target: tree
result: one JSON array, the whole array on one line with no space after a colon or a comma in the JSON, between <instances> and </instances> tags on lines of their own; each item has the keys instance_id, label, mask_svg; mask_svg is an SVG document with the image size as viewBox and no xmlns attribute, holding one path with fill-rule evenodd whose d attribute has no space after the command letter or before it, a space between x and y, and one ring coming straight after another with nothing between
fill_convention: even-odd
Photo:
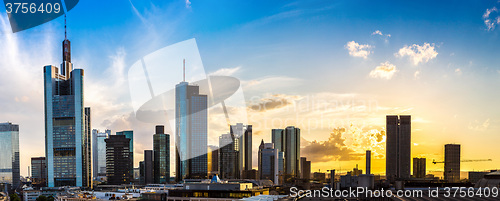
<instances>
[{"instance_id":1,"label":"tree","mask_svg":"<svg viewBox=\"0 0 500 201\"><path fill-rule=\"evenodd\" d=\"M41 195L35 199L37 200L35 201L48 201L48 198L46 196L42 195Z\"/></svg>"},{"instance_id":2,"label":"tree","mask_svg":"<svg viewBox=\"0 0 500 201\"><path fill-rule=\"evenodd\" d=\"M21 201L21 200L17 194L15 193L13 193L8 196L10 196L10 200L13 201Z\"/></svg>"}]
</instances>

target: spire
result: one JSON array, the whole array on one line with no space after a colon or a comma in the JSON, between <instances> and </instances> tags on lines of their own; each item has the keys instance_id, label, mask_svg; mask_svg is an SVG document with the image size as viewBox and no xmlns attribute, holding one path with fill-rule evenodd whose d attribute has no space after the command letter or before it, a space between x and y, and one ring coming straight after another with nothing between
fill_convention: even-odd
<instances>
[{"instance_id":1,"label":"spire","mask_svg":"<svg viewBox=\"0 0 500 201\"><path fill-rule=\"evenodd\" d=\"M183 59L183 82L185 82L185 59Z\"/></svg>"},{"instance_id":2,"label":"spire","mask_svg":"<svg viewBox=\"0 0 500 201\"><path fill-rule=\"evenodd\" d=\"M65 40L67 40L67 32L66 19L66 13L64 16L65 21L64 19L65 27L64 25L65 31Z\"/></svg>"}]
</instances>

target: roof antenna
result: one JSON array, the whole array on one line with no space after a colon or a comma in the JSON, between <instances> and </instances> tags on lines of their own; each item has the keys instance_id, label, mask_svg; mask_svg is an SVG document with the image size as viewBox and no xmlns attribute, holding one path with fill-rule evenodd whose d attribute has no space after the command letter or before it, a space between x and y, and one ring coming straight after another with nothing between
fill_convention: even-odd
<instances>
[{"instance_id":1,"label":"roof antenna","mask_svg":"<svg viewBox=\"0 0 500 201\"><path fill-rule=\"evenodd\" d=\"M185 82L185 59L183 59L183 82Z\"/></svg>"},{"instance_id":2,"label":"roof antenna","mask_svg":"<svg viewBox=\"0 0 500 201\"><path fill-rule=\"evenodd\" d=\"M65 40L67 40L67 36L66 25L66 13L64 16L65 21L64 19L65 27L64 25L65 31Z\"/></svg>"}]
</instances>

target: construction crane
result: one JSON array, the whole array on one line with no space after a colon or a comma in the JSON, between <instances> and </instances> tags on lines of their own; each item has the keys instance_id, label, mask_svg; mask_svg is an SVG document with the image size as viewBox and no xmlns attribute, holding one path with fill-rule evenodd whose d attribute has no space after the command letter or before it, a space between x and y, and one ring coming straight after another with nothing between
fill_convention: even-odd
<instances>
[{"instance_id":1,"label":"construction crane","mask_svg":"<svg viewBox=\"0 0 500 201\"><path fill-rule=\"evenodd\" d=\"M475 160L462 160L459 162L477 162L488 161L492 161L492 159L477 159ZM433 159L432 163L434 164L441 163L445 163L445 161L436 161Z\"/></svg>"}]
</instances>

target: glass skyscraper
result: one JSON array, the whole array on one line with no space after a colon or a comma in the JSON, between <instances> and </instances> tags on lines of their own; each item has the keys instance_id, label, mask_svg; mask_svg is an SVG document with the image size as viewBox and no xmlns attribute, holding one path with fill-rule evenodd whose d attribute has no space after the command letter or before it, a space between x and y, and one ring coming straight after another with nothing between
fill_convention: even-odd
<instances>
[{"instance_id":1,"label":"glass skyscraper","mask_svg":"<svg viewBox=\"0 0 500 201\"><path fill-rule=\"evenodd\" d=\"M208 104L206 95L199 94L199 86L190 85L186 82L182 82L176 85L175 99L176 131L176 180L179 181L189 178L207 178L207 172L207 118L208 113L207 110Z\"/></svg>"},{"instance_id":2,"label":"glass skyscraper","mask_svg":"<svg viewBox=\"0 0 500 201\"><path fill-rule=\"evenodd\" d=\"M90 123L85 121L90 119L90 110L86 111L84 107L83 86L84 71L81 69L73 69L71 58L70 41L66 39L63 42L63 62L59 68L49 65L44 67L44 88L45 110L45 149L47 163L48 177L48 187L67 186L87 186L91 183L87 180L91 177L90 165L91 163L88 151L90 150L90 138L88 128Z\"/></svg>"},{"instance_id":3,"label":"glass skyscraper","mask_svg":"<svg viewBox=\"0 0 500 201\"><path fill-rule=\"evenodd\" d=\"M236 150L238 153L238 163L239 169L238 167L240 177L239 178L243 175L242 172L248 170L252 170L252 125L243 125L242 123L238 123L235 125L230 125L230 131L231 135L235 138L236 142Z\"/></svg>"},{"instance_id":4,"label":"glass skyscraper","mask_svg":"<svg viewBox=\"0 0 500 201\"><path fill-rule=\"evenodd\" d=\"M272 143L265 143L262 139L259 149L258 155L259 179L266 180L272 180L275 184L279 184L278 175L279 177L279 171L278 164L279 166L278 155L278 150L274 148L274 144Z\"/></svg>"},{"instance_id":5,"label":"glass skyscraper","mask_svg":"<svg viewBox=\"0 0 500 201\"><path fill-rule=\"evenodd\" d=\"M220 178L225 179L239 179L239 173L238 155L237 146L235 142L237 142L231 134L222 134L219 138L219 174Z\"/></svg>"},{"instance_id":6,"label":"glass skyscraper","mask_svg":"<svg viewBox=\"0 0 500 201\"><path fill-rule=\"evenodd\" d=\"M19 125L13 124L9 122L7 123L0 123L0 183L6 183L11 184L13 189L17 188L20 183L20 168L19 137Z\"/></svg>"},{"instance_id":7,"label":"glass skyscraper","mask_svg":"<svg viewBox=\"0 0 500 201\"><path fill-rule=\"evenodd\" d=\"M129 147L130 139L123 135L111 135L105 140L106 144L106 167L107 183L113 185L130 184L133 174L133 169L128 168L131 162Z\"/></svg>"},{"instance_id":8,"label":"glass skyscraper","mask_svg":"<svg viewBox=\"0 0 500 201\"><path fill-rule=\"evenodd\" d=\"M285 179L293 177L300 177L300 129L293 126L289 126L284 129L272 129L272 142L277 150L284 153L284 164L283 170L286 178Z\"/></svg>"},{"instance_id":9,"label":"glass skyscraper","mask_svg":"<svg viewBox=\"0 0 500 201\"><path fill-rule=\"evenodd\" d=\"M93 165L93 180L100 181L98 182L102 182L105 180L106 176L106 144L105 139L107 139L111 134L111 130L106 129L104 133L100 133L98 129L93 129L92 132L92 151L93 161L92 159Z\"/></svg>"},{"instance_id":10,"label":"glass skyscraper","mask_svg":"<svg viewBox=\"0 0 500 201\"><path fill-rule=\"evenodd\" d=\"M410 179L411 169L411 115L387 115L386 118L386 176L388 181L393 182L399 179Z\"/></svg>"},{"instance_id":11,"label":"glass skyscraper","mask_svg":"<svg viewBox=\"0 0 500 201\"><path fill-rule=\"evenodd\" d=\"M153 135L153 141L154 163L154 183L159 184L169 183L170 179L170 135L164 133L164 126L159 124L156 128L156 134Z\"/></svg>"},{"instance_id":12,"label":"glass skyscraper","mask_svg":"<svg viewBox=\"0 0 500 201\"><path fill-rule=\"evenodd\" d=\"M133 174L134 166L134 154L133 156L134 151L133 142L134 142L133 131L131 130L127 131L124 131L116 132L116 135L123 135L128 139L130 139L129 144L129 154L130 162L129 166L130 172L130 178L134 178Z\"/></svg>"}]
</instances>

